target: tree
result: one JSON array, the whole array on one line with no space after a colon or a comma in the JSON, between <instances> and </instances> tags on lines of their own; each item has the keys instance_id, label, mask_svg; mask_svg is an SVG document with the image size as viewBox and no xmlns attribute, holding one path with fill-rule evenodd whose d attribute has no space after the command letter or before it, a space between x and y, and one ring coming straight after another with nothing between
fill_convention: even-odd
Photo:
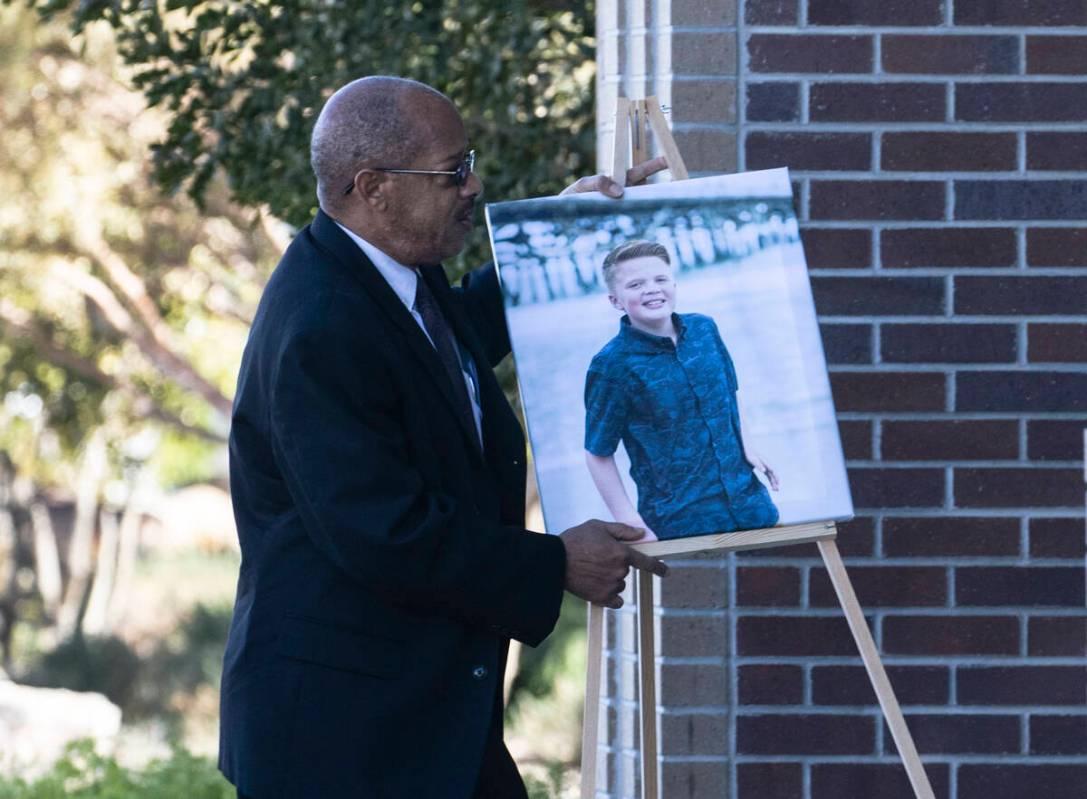
<instances>
[{"instance_id":1,"label":"tree","mask_svg":"<svg viewBox=\"0 0 1087 799\"><path fill-rule=\"evenodd\" d=\"M243 205L267 208L296 227L307 223L315 211L315 183L308 165L308 138L318 110L334 89L363 74L392 74L421 80L445 92L464 114L489 197L512 199L552 192L591 168L594 148L593 102L594 52L592 3L559 4L542 0L491 0L390 3L379 0L265 0L258 2L159 0L39 0L33 4L46 16L70 10L77 33L101 19L117 31L120 56L132 69L132 81L170 120L166 136L154 145L155 176L171 191L184 187L197 202L204 200L217 172L225 175L232 197ZM467 262L477 262L487 248L477 245L467 255Z\"/></svg>"}]
</instances>

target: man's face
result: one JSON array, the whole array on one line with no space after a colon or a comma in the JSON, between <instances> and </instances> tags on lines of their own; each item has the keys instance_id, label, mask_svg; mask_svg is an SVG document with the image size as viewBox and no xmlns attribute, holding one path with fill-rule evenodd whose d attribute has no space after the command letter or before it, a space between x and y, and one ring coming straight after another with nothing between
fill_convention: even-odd
<instances>
[{"instance_id":1,"label":"man's face","mask_svg":"<svg viewBox=\"0 0 1087 799\"><path fill-rule=\"evenodd\" d=\"M391 174L387 172L389 205L387 219L404 255L403 262L409 265L435 264L460 252L472 227L475 203L483 188L480 180L472 172L463 186L457 186L454 175ZM422 145L411 163L382 165L388 167L448 171L456 170L463 161L469 147L461 117L450 104L438 98L423 95L407 100L407 110Z\"/></svg>"},{"instance_id":2,"label":"man's face","mask_svg":"<svg viewBox=\"0 0 1087 799\"><path fill-rule=\"evenodd\" d=\"M608 298L616 309L624 311L635 326L651 325L671 316L675 308L676 288L673 270L670 264L655 256L645 256L622 262L616 266L614 285Z\"/></svg>"}]
</instances>

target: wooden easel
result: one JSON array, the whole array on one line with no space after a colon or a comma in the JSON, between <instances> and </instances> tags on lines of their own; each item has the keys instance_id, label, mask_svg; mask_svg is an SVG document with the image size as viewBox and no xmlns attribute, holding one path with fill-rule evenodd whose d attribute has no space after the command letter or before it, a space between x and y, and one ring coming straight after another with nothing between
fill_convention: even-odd
<instances>
[{"instance_id":1,"label":"wooden easel","mask_svg":"<svg viewBox=\"0 0 1087 799\"><path fill-rule=\"evenodd\" d=\"M724 552L766 548L812 542L817 545L917 799L934 799L934 795L836 545L836 525L831 521L645 543L633 547L654 557L678 555L710 550ZM642 799L660 799L658 761L656 676L652 573L638 570L636 588L638 631L641 777ZM673 181L688 178L687 171L655 97L634 101L620 97L617 103L615 139L611 178L624 186L629 150L633 166L649 158L648 133L650 127L667 158ZM603 660L605 644L603 635L604 607L590 604L588 622L588 661L582 745L581 798L594 799L597 785L597 749Z\"/></svg>"}]
</instances>

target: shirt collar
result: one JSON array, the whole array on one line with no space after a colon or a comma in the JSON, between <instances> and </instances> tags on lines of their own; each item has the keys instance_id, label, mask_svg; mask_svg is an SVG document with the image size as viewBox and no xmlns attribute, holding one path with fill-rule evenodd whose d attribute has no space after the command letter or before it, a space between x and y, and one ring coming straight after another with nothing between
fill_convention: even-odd
<instances>
[{"instance_id":1,"label":"shirt collar","mask_svg":"<svg viewBox=\"0 0 1087 799\"><path fill-rule=\"evenodd\" d=\"M351 238L373 264L390 286L409 311L414 309L418 278L418 274L416 270L400 263L387 254L337 221L337 225Z\"/></svg>"},{"instance_id":2,"label":"shirt collar","mask_svg":"<svg viewBox=\"0 0 1087 799\"><path fill-rule=\"evenodd\" d=\"M636 351L647 352L672 351L682 341L685 330L685 326L682 318L679 314L673 313L672 319L677 335L677 342L673 345L672 338L665 336L659 336L641 330L633 326L630 321L629 316L625 315L620 319L620 336L626 345Z\"/></svg>"}]
</instances>

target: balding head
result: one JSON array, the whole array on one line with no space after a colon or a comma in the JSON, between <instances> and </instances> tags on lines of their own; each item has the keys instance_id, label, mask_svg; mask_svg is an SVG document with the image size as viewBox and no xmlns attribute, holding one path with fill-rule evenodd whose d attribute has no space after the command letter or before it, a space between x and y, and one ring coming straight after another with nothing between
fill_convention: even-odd
<instances>
[{"instance_id":1,"label":"balding head","mask_svg":"<svg viewBox=\"0 0 1087 799\"><path fill-rule=\"evenodd\" d=\"M311 165L317 179L319 204L327 212L334 212L341 205L344 190L364 167L404 165L418 154L422 141L409 110L415 101L450 103L442 93L420 82L394 77L374 76L356 80L339 89L324 106L315 125L311 140Z\"/></svg>"}]
</instances>

